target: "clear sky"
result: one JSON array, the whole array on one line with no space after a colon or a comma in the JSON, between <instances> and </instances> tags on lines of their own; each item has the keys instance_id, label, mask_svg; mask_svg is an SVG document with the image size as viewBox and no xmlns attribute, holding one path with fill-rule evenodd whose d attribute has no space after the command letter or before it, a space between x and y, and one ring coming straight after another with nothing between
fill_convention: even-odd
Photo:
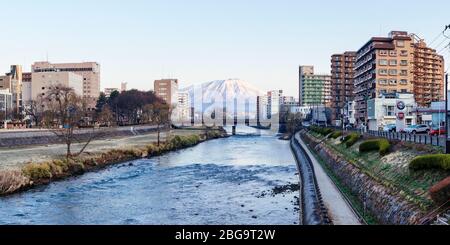
<instances>
[{"instance_id":1,"label":"clear sky","mask_svg":"<svg viewBox=\"0 0 450 245\"><path fill-rule=\"evenodd\" d=\"M12 1L0 0L0 7L0 73L7 72L10 64L22 64L28 72L33 61L46 60L47 54L51 62L98 61L102 66L102 87L119 87L121 81L128 81L130 87L146 90L153 89L153 80L165 77L180 78L183 87L190 84L230 78L238 78L248 81L263 90L284 89L289 95L297 95L298 65L315 65L318 73L330 73L330 54L359 49L372 36L385 35L391 30L404 30L416 33L431 42L450 21L450 1L440 0L417 1L383 0L371 1L343 0L339 1L311 0L158 0L16 0ZM440 44L438 40L432 46Z\"/></svg>"}]
</instances>

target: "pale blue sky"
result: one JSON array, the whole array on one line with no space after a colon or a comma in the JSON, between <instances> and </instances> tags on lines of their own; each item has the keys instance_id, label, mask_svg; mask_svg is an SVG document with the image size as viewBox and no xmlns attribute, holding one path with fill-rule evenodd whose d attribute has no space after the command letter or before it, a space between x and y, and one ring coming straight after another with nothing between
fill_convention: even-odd
<instances>
[{"instance_id":1,"label":"pale blue sky","mask_svg":"<svg viewBox=\"0 0 450 245\"><path fill-rule=\"evenodd\" d=\"M407 30L430 40L434 39L450 21L450 1L439 0L419 1L395 1L381 0L369 2L353 0L344 1L260 0L223 0L219 1L193 0L75 0L13 0L0 0L0 28L2 32L0 40L0 73L7 72L9 65L14 63L23 64L28 71L33 61L45 60L47 52L51 62L98 61L102 66L102 87L118 87L121 81L128 81L131 87L148 90L153 87L153 80L169 76L179 78L184 85L228 78L238 78L248 81L263 90L284 89L287 94L297 95L298 64L315 65L318 72L329 73L329 60L332 53L358 49L373 35L385 35L391 30Z\"/></svg>"}]
</instances>

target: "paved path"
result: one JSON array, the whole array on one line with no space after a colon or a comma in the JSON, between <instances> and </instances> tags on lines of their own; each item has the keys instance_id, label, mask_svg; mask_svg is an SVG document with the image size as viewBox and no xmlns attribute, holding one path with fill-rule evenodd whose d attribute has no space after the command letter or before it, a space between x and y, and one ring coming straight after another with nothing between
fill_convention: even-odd
<instances>
[{"instance_id":1,"label":"paved path","mask_svg":"<svg viewBox=\"0 0 450 245\"><path fill-rule=\"evenodd\" d=\"M12 149L4 148L0 148L0 170L13 169L19 168L30 162L41 162L64 157L66 150L66 144L54 144L52 145L31 146ZM87 148L87 152L92 153L98 153L105 152L112 149L125 148L125 149L144 146L152 143L157 142L157 133L149 133L149 134L127 137L93 141ZM192 130L175 130L170 133L173 135L189 135L198 133L200 131ZM78 152L84 144L72 144L72 152ZM166 139L167 134L165 133L161 133L162 140Z\"/></svg>"},{"instance_id":2,"label":"paved path","mask_svg":"<svg viewBox=\"0 0 450 245\"><path fill-rule=\"evenodd\" d=\"M361 225L361 223L351 207L344 198L339 190L334 183L325 172L322 167L306 145L301 138L299 134L295 134L295 138L301 145L309 156L312 161L316 175L317 180L323 199L324 203L329 211L332 220L335 225Z\"/></svg>"}]
</instances>

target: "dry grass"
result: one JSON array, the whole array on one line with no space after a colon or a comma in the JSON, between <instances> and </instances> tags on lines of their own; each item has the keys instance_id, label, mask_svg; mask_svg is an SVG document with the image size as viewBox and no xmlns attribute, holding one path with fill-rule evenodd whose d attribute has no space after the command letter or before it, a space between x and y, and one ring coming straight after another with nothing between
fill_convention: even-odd
<instances>
[{"instance_id":1,"label":"dry grass","mask_svg":"<svg viewBox=\"0 0 450 245\"><path fill-rule=\"evenodd\" d=\"M30 186L30 179L25 176L21 171L3 171L1 172L0 173L0 195L4 195L11 194L22 189L27 187Z\"/></svg>"}]
</instances>

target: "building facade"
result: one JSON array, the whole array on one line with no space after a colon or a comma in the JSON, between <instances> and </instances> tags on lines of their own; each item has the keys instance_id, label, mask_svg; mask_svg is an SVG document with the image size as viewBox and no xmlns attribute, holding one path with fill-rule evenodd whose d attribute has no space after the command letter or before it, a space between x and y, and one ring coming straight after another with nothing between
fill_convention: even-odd
<instances>
[{"instance_id":1,"label":"building facade","mask_svg":"<svg viewBox=\"0 0 450 245\"><path fill-rule=\"evenodd\" d=\"M444 100L445 94L445 86L444 75L445 71L444 64L444 59L442 55L437 54L436 50L427 47L426 43L416 35L412 34L411 36L413 40L413 60L412 67L414 86L414 92L416 101L419 107L430 107L432 102L435 102Z\"/></svg>"},{"instance_id":2,"label":"building facade","mask_svg":"<svg viewBox=\"0 0 450 245\"><path fill-rule=\"evenodd\" d=\"M47 92L51 89L58 86L63 86L73 88L77 95L82 96L83 94L83 76L70 72L40 72L38 73L33 73L32 77L31 96L33 100L37 100L40 97L46 96Z\"/></svg>"},{"instance_id":3,"label":"building facade","mask_svg":"<svg viewBox=\"0 0 450 245\"><path fill-rule=\"evenodd\" d=\"M82 96L89 101L88 102L90 109L95 110L97 100L100 95L100 86L101 80L100 64L93 62L71 63L59 63L39 62L35 62L32 66L32 73L64 72L69 72L74 73L82 77Z\"/></svg>"},{"instance_id":4,"label":"building facade","mask_svg":"<svg viewBox=\"0 0 450 245\"><path fill-rule=\"evenodd\" d=\"M118 92L120 90L117 88L105 88L104 91L105 96L108 98L110 97L112 93L116 91Z\"/></svg>"},{"instance_id":5,"label":"building facade","mask_svg":"<svg viewBox=\"0 0 450 245\"><path fill-rule=\"evenodd\" d=\"M121 90L120 91L122 92L127 91L127 87L128 83L126 82L122 82L121 85Z\"/></svg>"},{"instance_id":6,"label":"building facade","mask_svg":"<svg viewBox=\"0 0 450 245\"><path fill-rule=\"evenodd\" d=\"M354 97L353 95L354 85L354 67L356 59L356 52L344 52L346 53L332 55L331 60L331 118L332 122L335 126L339 126L342 122L344 116L343 111L348 102L353 101Z\"/></svg>"},{"instance_id":7,"label":"building facade","mask_svg":"<svg viewBox=\"0 0 450 245\"><path fill-rule=\"evenodd\" d=\"M400 120L404 121L404 127L416 124L415 108L417 107L414 97L413 93L398 93L394 94L384 94L378 98L370 99L368 102L368 129L378 131L386 125L391 124L396 124ZM398 106L399 101L400 103L401 101L404 107L402 116L404 117L399 119Z\"/></svg>"},{"instance_id":8,"label":"building facade","mask_svg":"<svg viewBox=\"0 0 450 245\"><path fill-rule=\"evenodd\" d=\"M7 89L0 89L0 122L2 122L4 123L10 119L10 115L11 111L13 108L12 97L13 97L9 90ZM4 124L2 124L1 123L0 128L4 128Z\"/></svg>"},{"instance_id":9,"label":"building facade","mask_svg":"<svg viewBox=\"0 0 450 245\"><path fill-rule=\"evenodd\" d=\"M177 96L179 84L177 79L164 79L160 80L156 80L154 83L154 91L157 96L164 100L164 102L170 105L176 104L178 102L177 100Z\"/></svg>"},{"instance_id":10,"label":"building facade","mask_svg":"<svg viewBox=\"0 0 450 245\"><path fill-rule=\"evenodd\" d=\"M375 99L381 95L388 93L413 93L413 81L414 77L411 68L411 64L413 61L413 41L407 32L400 32L392 31L388 37L375 37L371 39L358 50L357 54L355 68L354 88L356 116L357 124L362 125L368 125L367 104L369 100Z\"/></svg>"},{"instance_id":11,"label":"building facade","mask_svg":"<svg viewBox=\"0 0 450 245\"><path fill-rule=\"evenodd\" d=\"M185 125L189 125L191 122L192 117L191 116L191 106L192 108L189 92L178 92L177 95L177 99L178 101L176 109L176 117L174 121L176 121L182 125L185 126Z\"/></svg>"},{"instance_id":12,"label":"building facade","mask_svg":"<svg viewBox=\"0 0 450 245\"><path fill-rule=\"evenodd\" d=\"M22 113L23 111L23 106L22 93L23 89L22 76L22 66L18 65L12 65L10 71L3 76L0 76L0 89L4 90L8 90L12 95L12 104L13 108L12 109L17 115Z\"/></svg>"},{"instance_id":13,"label":"building facade","mask_svg":"<svg viewBox=\"0 0 450 245\"><path fill-rule=\"evenodd\" d=\"M314 74L314 66L300 66L299 71L299 100L300 106L304 106L321 105L330 106L331 102L331 75L322 75Z\"/></svg>"}]
</instances>

